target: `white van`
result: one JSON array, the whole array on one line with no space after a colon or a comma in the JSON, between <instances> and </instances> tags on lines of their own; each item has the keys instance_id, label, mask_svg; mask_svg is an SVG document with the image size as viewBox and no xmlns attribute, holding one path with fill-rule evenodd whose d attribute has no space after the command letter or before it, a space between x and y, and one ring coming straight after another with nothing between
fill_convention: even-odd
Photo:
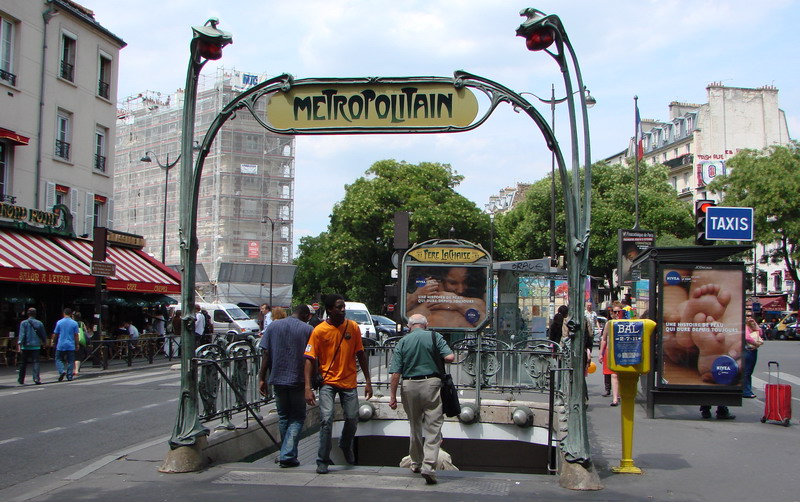
<instances>
[{"instance_id":1,"label":"white van","mask_svg":"<svg viewBox=\"0 0 800 502\"><path fill-rule=\"evenodd\" d=\"M214 326L214 333L226 333L232 330L237 332L241 338L251 334L257 336L259 332L259 327L257 322L249 317L241 308L234 304L228 303L198 303L202 309L207 311L211 318ZM175 308L180 309L180 303Z\"/></svg>"},{"instance_id":2,"label":"white van","mask_svg":"<svg viewBox=\"0 0 800 502\"><path fill-rule=\"evenodd\" d=\"M371 315L368 310L365 304L356 302L345 302L345 314L346 318L354 321L360 326L362 337L377 339L378 337L377 330Z\"/></svg>"},{"instance_id":3,"label":"white van","mask_svg":"<svg viewBox=\"0 0 800 502\"><path fill-rule=\"evenodd\" d=\"M365 304L356 302L345 302L345 315L346 319L353 320L358 324L361 331L362 338L365 337L378 340L379 336L372 317ZM323 310L323 320L327 319L327 313Z\"/></svg>"}]
</instances>

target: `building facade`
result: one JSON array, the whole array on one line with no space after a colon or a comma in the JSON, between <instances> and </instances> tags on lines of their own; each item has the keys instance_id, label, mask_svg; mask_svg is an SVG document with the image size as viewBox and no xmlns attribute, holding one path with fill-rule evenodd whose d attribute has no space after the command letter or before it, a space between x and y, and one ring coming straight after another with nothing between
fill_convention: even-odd
<instances>
[{"instance_id":1,"label":"building facade","mask_svg":"<svg viewBox=\"0 0 800 502\"><path fill-rule=\"evenodd\" d=\"M24 1L18 0L0 3L0 91L0 193L3 203L50 212L55 204L64 204L72 214L74 234L91 236L94 226L106 226L113 221L113 165L117 82L119 53L126 43L99 24L91 10L69 0Z\"/></svg>"},{"instance_id":2,"label":"building facade","mask_svg":"<svg viewBox=\"0 0 800 502\"><path fill-rule=\"evenodd\" d=\"M787 145L790 141L788 127L784 111L779 108L778 89L772 86L753 88L728 87L713 82L707 88L707 102L703 104L672 102L669 106L669 120L642 120L642 145L644 161L653 164L663 164L669 168L669 181L677 193L678 198L692 205L694 201L703 199L720 200L719 195L707 190L707 185L717 176L727 172L727 160L743 149L761 150L776 145ZM769 260L770 246L757 245L748 268L757 278L754 292L751 284L749 292L760 295L775 295L792 294L794 286L782 263L774 263ZM636 147L633 137L626 151L603 160L612 163L623 163L635 154Z\"/></svg>"},{"instance_id":3,"label":"building facade","mask_svg":"<svg viewBox=\"0 0 800 502\"><path fill-rule=\"evenodd\" d=\"M204 165L198 204L198 263L202 265L209 279L203 294L223 300L256 304L265 301L286 305L290 303L293 278L292 253L294 206L294 137L268 133L248 112L243 111L221 128ZM116 229L144 236L147 242L146 251L170 265L180 264L179 229L179 162L174 170L161 167L175 163L180 151L183 91L168 95L149 91L123 99L120 105L116 142L115 177ZM238 93L263 80L264 76L220 69L215 76L205 77L198 93L195 140L199 142L216 116ZM265 104L261 99L257 112L263 115Z\"/></svg>"}]
</instances>

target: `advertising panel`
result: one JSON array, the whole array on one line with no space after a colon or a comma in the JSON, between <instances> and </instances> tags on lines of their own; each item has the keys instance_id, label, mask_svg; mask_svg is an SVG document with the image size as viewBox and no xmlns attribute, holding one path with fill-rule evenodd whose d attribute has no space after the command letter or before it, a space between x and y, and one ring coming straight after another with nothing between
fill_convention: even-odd
<instances>
[{"instance_id":1,"label":"advertising panel","mask_svg":"<svg viewBox=\"0 0 800 502\"><path fill-rule=\"evenodd\" d=\"M659 300L659 324L662 330L658 342L659 363L657 384L659 388L680 387L720 388L734 390L742 384L740 380L744 334L744 266L739 263L665 264L659 266L658 277L661 293Z\"/></svg>"},{"instance_id":2,"label":"advertising panel","mask_svg":"<svg viewBox=\"0 0 800 502\"><path fill-rule=\"evenodd\" d=\"M491 262L489 256L481 247L465 241L429 241L411 248L405 255L403 261L402 289L404 293L401 297L401 313L406 320L415 313L425 315L431 329L444 330L475 331L487 323L489 319L489 308L491 304L490 272Z\"/></svg>"},{"instance_id":3,"label":"advertising panel","mask_svg":"<svg viewBox=\"0 0 800 502\"><path fill-rule=\"evenodd\" d=\"M644 250L655 245L655 232L647 230L619 229L618 232L619 251L618 258L618 269L619 285L624 286L632 286L633 282L639 279L638 270L632 269L632 263Z\"/></svg>"}]
</instances>

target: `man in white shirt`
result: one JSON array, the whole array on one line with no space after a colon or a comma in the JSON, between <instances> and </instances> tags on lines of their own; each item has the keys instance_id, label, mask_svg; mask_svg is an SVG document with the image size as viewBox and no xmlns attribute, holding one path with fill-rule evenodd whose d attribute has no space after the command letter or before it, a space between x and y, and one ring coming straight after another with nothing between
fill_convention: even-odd
<instances>
[{"instance_id":1,"label":"man in white shirt","mask_svg":"<svg viewBox=\"0 0 800 502\"><path fill-rule=\"evenodd\" d=\"M205 318L201 311L200 305L196 304L195 307L195 325L194 332L197 340L201 340L204 334L205 328Z\"/></svg>"},{"instance_id":2,"label":"man in white shirt","mask_svg":"<svg viewBox=\"0 0 800 502\"><path fill-rule=\"evenodd\" d=\"M266 330L269 325L272 321L272 316L271 307L268 303L263 303L260 307L260 312L263 318L262 325L261 334L264 335L266 334Z\"/></svg>"}]
</instances>

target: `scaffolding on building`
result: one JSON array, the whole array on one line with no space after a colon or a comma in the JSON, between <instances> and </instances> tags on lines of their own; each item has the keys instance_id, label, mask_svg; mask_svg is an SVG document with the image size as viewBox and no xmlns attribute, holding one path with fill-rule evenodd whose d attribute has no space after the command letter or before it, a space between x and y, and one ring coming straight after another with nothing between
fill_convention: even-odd
<instances>
[{"instance_id":1,"label":"scaffolding on building","mask_svg":"<svg viewBox=\"0 0 800 502\"><path fill-rule=\"evenodd\" d=\"M242 113L226 123L220 131L204 164L199 194L197 235L199 244L197 262L204 267L211 281L204 292L224 299L224 288L216 282L222 263L258 265L291 270L294 206L294 173L295 141L293 136L275 134L263 129L249 113ZM115 211L113 225L115 229L144 236L147 243L146 251L159 259L162 253L162 231L166 223L165 261L169 266L180 262L179 225L179 165L167 172L155 162L141 162L147 152L153 152L162 164L175 161L180 151L183 89L171 94L147 91L123 99L118 106L114 189ZM199 142L218 113L241 91L264 80L266 76L219 68L215 75L202 78L198 93L195 140ZM275 305L289 305L291 298L291 281L285 280L268 288L280 293L272 297ZM235 299L254 304L270 300L266 296L259 298ZM266 104L263 99L256 110L263 115ZM167 199L165 220L165 192ZM274 234L270 220L274 221Z\"/></svg>"}]
</instances>

